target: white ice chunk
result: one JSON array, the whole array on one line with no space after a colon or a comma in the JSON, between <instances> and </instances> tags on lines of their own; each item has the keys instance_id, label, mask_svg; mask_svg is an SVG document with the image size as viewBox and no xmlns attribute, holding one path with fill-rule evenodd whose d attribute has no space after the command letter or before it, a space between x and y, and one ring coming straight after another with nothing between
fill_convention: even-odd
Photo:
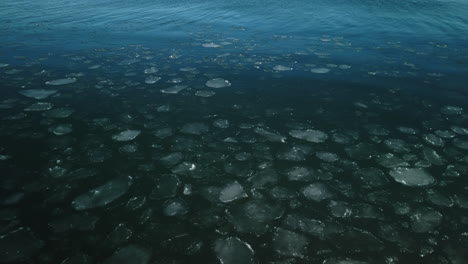
<instances>
[{"instance_id":1,"label":"white ice chunk","mask_svg":"<svg viewBox=\"0 0 468 264\"><path fill-rule=\"evenodd\" d=\"M178 164L182 161L183 157L183 154L180 152L173 152L175 153L171 153L160 158L160 163L167 167L172 167Z\"/></svg>"},{"instance_id":2,"label":"white ice chunk","mask_svg":"<svg viewBox=\"0 0 468 264\"><path fill-rule=\"evenodd\" d=\"M88 191L80 195L74 199L72 203L72 207L76 210L85 210L104 206L112 202L120 197L126 193L130 187L132 183L132 181L130 177L126 178L120 178L114 179L102 185Z\"/></svg>"},{"instance_id":3,"label":"white ice chunk","mask_svg":"<svg viewBox=\"0 0 468 264\"><path fill-rule=\"evenodd\" d=\"M353 176L359 181L361 186L366 189L371 189L381 187L388 184L390 182L389 181L382 170L372 167L368 167L370 168L362 168L353 172Z\"/></svg>"},{"instance_id":4,"label":"white ice chunk","mask_svg":"<svg viewBox=\"0 0 468 264\"><path fill-rule=\"evenodd\" d=\"M183 72L193 72L197 70L196 68L192 67L185 67L178 69Z\"/></svg>"},{"instance_id":5,"label":"white ice chunk","mask_svg":"<svg viewBox=\"0 0 468 264\"><path fill-rule=\"evenodd\" d=\"M54 86L70 84L75 82L78 80L75 78L63 78L61 79L57 79L45 82L45 84L49 85L53 85Z\"/></svg>"},{"instance_id":6,"label":"white ice chunk","mask_svg":"<svg viewBox=\"0 0 468 264\"><path fill-rule=\"evenodd\" d=\"M397 129L402 133L412 135L418 134L416 133L420 132L416 129L408 127L398 127Z\"/></svg>"},{"instance_id":7,"label":"white ice chunk","mask_svg":"<svg viewBox=\"0 0 468 264\"><path fill-rule=\"evenodd\" d=\"M57 91L57 90L36 89L29 89L25 90L20 90L19 93L24 96L32 98L37 99L37 100L44 99L58 92Z\"/></svg>"},{"instance_id":8,"label":"white ice chunk","mask_svg":"<svg viewBox=\"0 0 468 264\"><path fill-rule=\"evenodd\" d=\"M380 155L377 158L377 163L384 167L388 168L401 167L406 167L410 165L405 161L399 157L391 153L385 153Z\"/></svg>"},{"instance_id":9,"label":"white ice chunk","mask_svg":"<svg viewBox=\"0 0 468 264\"><path fill-rule=\"evenodd\" d=\"M426 195L427 200L431 202L433 204L437 206L448 207L452 207L454 204L454 200L449 196L436 190L430 189L431 190L427 190Z\"/></svg>"},{"instance_id":10,"label":"white ice chunk","mask_svg":"<svg viewBox=\"0 0 468 264\"><path fill-rule=\"evenodd\" d=\"M457 126L452 126L450 127L453 132L460 135L468 135L468 128L461 127Z\"/></svg>"},{"instance_id":11,"label":"white ice chunk","mask_svg":"<svg viewBox=\"0 0 468 264\"><path fill-rule=\"evenodd\" d=\"M256 127L254 130L255 133L265 137L268 140L274 142L280 142L284 143L286 141L286 137L281 135L277 132L273 130L267 128L261 127Z\"/></svg>"},{"instance_id":12,"label":"white ice chunk","mask_svg":"<svg viewBox=\"0 0 468 264\"><path fill-rule=\"evenodd\" d=\"M236 237L229 237L224 239L220 239L216 241L214 246L214 250L221 264L254 264L254 252L250 245Z\"/></svg>"},{"instance_id":13,"label":"white ice chunk","mask_svg":"<svg viewBox=\"0 0 468 264\"><path fill-rule=\"evenodd\" d=\"M330 69L326 68L312 68L311 71L313 73L320 74L324 74L330 72Z\"/></svg>"},{"instance_id":14,"label":"white ice chunk","mask_svg":"<svg viewBox=\"0 0 468 264\"><path fill-rule=\"evenodd\" d=\"M162 93L167 94L177 94L183 90L187 88L187 86L185 85L177 85L167 88L161 90Z\"/></svg>"},{"instance_id":15,"label":"white ice chunk","mask_svg":"<svg viewBox=\"0 0 468 264\"><path fill-rule=\"evenodd\" d=\"M228 120L224 119L218 119L214 121L213 122L213 126L221 129L226 129L230 127L230 124Z\"/></svg>"},{"instance_id":16,"label":"white ice chunk","mask_svg":"<svg viewBox=\"0 0 468 264\"><path fill-rule=\"evenodd\" d=\"M145 75L146 74L153 74L158 72L159 70L155 67L151 67L144 70Z\"/></svg>"},{"instance_id":17,"label":"white ice chunk","mask_svg":"<svg viewBox=\"0 0 468 264\"><path fill-rule=\"evenodd\" d=\"M243 188L242 185L236 181L235 182L228 184L225 188L221 190L219 198L220 201L224 203L232 202L233 201L247 197L248 197Z\"/></svg>"},{"instance_id":18,"label":"white ice chunk","mask_svg":"<svg viewBox=\"0 0 468 264\"><path fill-rule=\"evenodd\" d=\"M415 186L415 187L431 185L435 182L435 179L428 173L424 170L419 168L406 168L396 168L390 171L390 176L394 178L398 182L408 186Z\"/></svg>"},{"instance_id":19,"label":"white ice chunk","mask_svg":"<svg viewBox=\"0 0 468 264\"><path fill-rule=\"evenodd\" d=\"M339 160L339 156L337 154L328 152L317 152L316 155L318 158L326 162L334 162Z\"/></svg>"},{"instance_id":20,"label":"white ice chunk","mask_svg":"<svg viewBox=\"0 0 468 264\"><path fill-rule=\"evenodd\" d=\"M68 134L72 132L73 130L72 125L70 124L61 124L54 126L50 128L49 129L50 132L58 136L60 136Z\"/></svg>"},{"instance_id":21,"label":"white ice chunk","mask_svg":"<svg viewBox=\"0 0 468 264\"><path fill-rule=\"evenodd\" d=\"M211 43L203 43L202 46L206 48L217 48L222 47L221 45L213 43L214 42L209 42Z\"/></svg>"},{"instance_id":22,"label":"white ice chunk","mask_svg":"<svg viewBox=\"0 0 468 264\"><path fill-rule=\"evenodd\" d=\"M273 247L274 251L280 255L292 257L305 257L307 251L307 247L309 242L307 237L297 233L280 228L277 228L274 234L273 239Z\"/></svg>"},{"instance_id":23,"label":"white ice chunk","mask_svg":"<svg viewBox=\"0 0 468 264\"><path fill-rule=\"evenodd\" d=\"M302 191L302 193L307 199L319 202L323 200L330 199L333 197L333 194L325 184L321 183L314 183L305 187Z\"/></svg>"},{"instance_id":24,"label":"white ice chunk","mask_svg":"<svg viewBox=\"0 0 468 264\"><path fill-rule=\"evenodd\" d=\"M305 167L293 167L286 172L287 178L291 181L306 181L311 179L312 177L311 173L309 169Z\"/></svg>"},{"instance_id":25,"label":"white ice chunk","mask_svg":"<svg viewBox=\"0 0 468 264\"><path fill-rule=\"evenodd\" d=\"M326 234L326 225L322 222L318 220L306 218L306 217L294 214L289 214L283 221L284 226L290 229L300 231L321 239L324 239Z\"/></svg>"},{"instance_id":26,"label":"white ice chunk","mask_svg":"<svg viewBox=\"0 0 468 264\"><path fill-rule=\"evenodd\" d=\"M11 159L11 156L9 155L0 154L0 161L5 161Z\"/></svg>"},{"instance_id":27,"label":"white ice chunk","mask_svg":"<svg viewBox=\"0 0 468 264\"><path fill-rule=\"evenodd\" d=\"M384 144L390 149L395 152L401 153L405 153L410 152L410 149L407 143L404 141L400 139L386 139L385 141L384 139Z\"/></svg>"},{"instance_id":28,"label":"white ice chunk","mask_svg":"<svg viewBox=\"0 0 468 264\"><path fill-rule=\"evenodd\" d=\"M171 128L160 128L154 132L154 135L159 138L162 139L169 137L173 135L173 132Z\"/></svg>"},{"instance_id":29,"label":"white ice chunk","mask_svg":"<svg viewBox=\"0 0 468 264\"><path fill-rule=\"evenodd\" d=\"M424 147L423 150L423 154L425 159L434 165L442 165L446 162L445 161L434 149L428 147Z\"/></svg>"},{"instance_id":30,"label":"white ice chunk","mask_svg":"<svg viewBox=\"0 0 468 264\"><path fill-rule=\"evenodd\" d=\"M229 215L229 219L232 223L237 231L241 233L250 233L258 235L264 234L269 228L274 220L281 218L284 212L284 208L278 203L271 203L264 200L251 200L244 203L237 203L228 209Z\"/></svg>"},{"instance_id":31,"label":"white ice chunk","mask_svg":"<svg viewBox=\"0 0 468 264\"><path fill-rule=\"evenodd\" d=\"M175 200L171 200L166 203L164 209L164 215L169 216L178 216L186 214L188 212L188 208L186 204L183 200L179 199L173 199Z\"/></svg>"},{"instance_id":32,"label":"white ice chunk","mask_svg":"<svg viewBox=\"0 0 468 264\"><path fill-rule=\"evenodd\" d=\"M122 142L134 140L141 132L140 130L126 130L112 136L112 138L113 140Z\"/></svg>"},{"instance_id":33,"label":"white ice chunk","mask_svg":"<svg viewBox=\"0 0 468 264\"><path fill-rule=\"evenodd\" d=\"M204 90L200 90L195 93L196 96L208 98L206 97L209 97L213 96L217 93L213 91Z\"/></svg>"},{"instance_id":34,"label":"white ice chunk","mask_svg":"<svg viewBox=\"0 0 468 264\"><path fill-rule=\"evenodd\" d=\"M293 68L281 65L278 65L274 67L273 70L278 71L289 71L293 70Z\"/></svg>"},{"instance_id":35,"label":"white ice chunk","mask_svg":"<svg viewBox=\"0 0 468 264\"><path fill-rule=\"evenodd\" d=\"M308 129L306 130L291 130L289 133L292 137L304 140L315 143L320 143L325 141L328 139L328 135L325 133L321 131L317 130Z\"/></svg>"},{"instance_id":36,"label":"white ice chunk","mask_svg":"<svg viewBox=\"0 0 468 264\"><path fill-rule=\"evenodd\" d=\"M58 108L51 110L44 113L45 116L52 118L66 118L70 116L74 113L74 110L69 108Z\"/></svg>"},{"instance_id":37,"label":"white ice chunk","mask_svg":"<svg viewBox=\"0 0 468 264\"><path fill-rule=\"evenodd\" d=\"M150 76L146 78L145 81L146 84L153 84L159 81L160 79L161 81L161 77L155 76Z\"/></svg>"},{"instance_id":38,"label":"white ice chunk","mask_svg":"<svg viewBox=\"0 0 468 264\"><path fill-rule=\"evenodd\" d=\"M434 133L438 136L442 138L449 139L453 138L457 135L453 132L448 130L436 130Z\"/></svg>"},{"instance_id":39,"label":"white ice chunk","mask_svg":"<svg viewBox=\"0 0 468 264\"><path fill-rule=\"evenodd\" d=\"M213 88L222 88L231 86L231 83L229 81L222 78L215 78L207 81L205 85L208 87Z\"/></svg>"},{"instance_id":40,"label":"white ice chunk","mask_svg":"<svg viewBox=\"0 0 468 264\"><path fill-rule=\"evenodd\" d=\"M282 150L279 151L276 156L280 160L296 161L296 162L305 160L307 155L310 151L310 150L311 149L306 146L300 145L299 146L295 146Z\"/></svg>"},{"instance_id":41,"label":"white ice chunk","mask_svg":"<svg viewBox=\"0 0 468 264\"><path fill-rule=\"evenodd\" d=\"M458 139L454 139L453 144L454 145L459 148L461 149L468 150L468 140L459 139L457 138Z\"/></svg>"},{"instance_id":42,"label":"white ice chunk","mask_svg":"<svg viewBox=\"0 0 468 264\"><path fill-rule=\"evenodd\" d=\"M423 233L431 231L440 225L443 217L441 213L431 208L427 207L423 207L418 209L410 215L411 221L411 227L413 231L419 233Z\"/></svg>"},{"instance_id":43,"label":"white ice chunk","mask_svg":"<svg viewBox=\"0 0 468 264\"><path fill-rule=\"evenodd\" d=\"M184 80L181 78L172 78L167 81L168 83L177 84L182 82Z\"/></svg>"},{"instance_id":44,"label":"white ice chunk","mask_svg":"<svg viewBox=\"0 0 468 264\"><path fill-rule=\"evenodd\" d=\"M34 112L50 110L53 106L53 104L48 102L37 102L28 107L23 110L25 111L29 111Z\"/></svg>"},{"instance_id":45,"label":"white ice chunk","mask_svg":"<svg viewBox=\"0 0 468 264\"><path fill-rule=\"evenodd\" d=\"M456 106L446 106L441 109L441 112L447 115L459 115L463 113L463 108Z\"/></svg>"},{"instance_id":46,"label":"white ice chunk","mask_svg":"<svg viewBox=\"0 0 468 264\"><path fill-rule=\"evenodd\" d=\"M423 135L424 142L425 141L430 144L434 146L443 147L445 143L443 139L439 137L434 134L427 134Z\"/></svg>"}]
</instances>

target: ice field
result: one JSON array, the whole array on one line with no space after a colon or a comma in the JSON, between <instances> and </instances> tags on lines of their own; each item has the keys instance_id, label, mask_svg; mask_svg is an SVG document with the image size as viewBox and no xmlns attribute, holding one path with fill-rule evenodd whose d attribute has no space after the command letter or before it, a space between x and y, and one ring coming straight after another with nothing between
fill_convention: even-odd
<instances>
[{"instance_id":1,"label":"ice field","mask_svg":"<svg viewBox=\"0 0 468 264\"><path fill-rule=\"evenodd\" d=\"M468 2L427 0L393 1L296 0L280 2L262 0L212 1L205 0L185 1L115 1L21 0L0 2L0 256L0 263L109 264L178 264L187 263L256 264L390 264L409 263L468 264Z\"/></svg>"}]
</instances>

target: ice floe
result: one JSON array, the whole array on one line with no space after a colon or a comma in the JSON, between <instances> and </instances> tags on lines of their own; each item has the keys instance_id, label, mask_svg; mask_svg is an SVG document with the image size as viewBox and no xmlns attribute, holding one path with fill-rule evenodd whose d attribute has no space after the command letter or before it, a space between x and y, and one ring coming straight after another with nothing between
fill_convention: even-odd
<instances>
[{"instance_id":1,"label":"ice floe","mask_svg":"<svg viewBox=\"0 0 468 264\"><path fill-rule=\"evenodd\" d=\"M46 85L50 85L54 86L65 85L73 83L77 81L77 79L75 78L63 78L61 79L57 79L45 82Z\"/></svg>"},{"instance_id":2,"label":"ice floe","mask_svg":"<svg viewBox=\"0 0 468 264\"><path fill-rule=\"evenodd\" d=\"M224 119L218 119L214 121L213 122L213 126L221 129L226 129L230 127L230 124L228 120Z\"/></svg>"},{"instance_id":3,"label":"ice floe","mask_svg":"<svg viewBox=\"0 0 468 264\"><path fill-rule=\"evenodd\" d=\"M145 75L146 74L153 74L158 72L159 70L155 67L151 67L144 70Z\"/></svg>"},{"instance_id":4,"label":"ice floe","mask_svg":"<svg viewBox=\"0 0 468 264\"><path fill-rule=\"evenodd\" d=\"M196 91L195 95L201 97L205 97L205 98L214 96L217 93L213 91L203 90L199 90L201 91Z\"/></svg>"},{"instance_id":5,"label":"ice floe","mask_svg":"<svg viewBox=\"0 0 468 264\"><path fill-rule=\"evenodd\" d=\"M446 106L441 109L441 112L447 115L459 115L463 113L463 108L456 106Z\"/></svg>"},{"instance_id":6,"label":"ice floe","mask_svg":"<svg viewBox=\"0 0 468 264\"><path fill-rule=\"evenodd\" d=\"M296 138L315 143L320 143L324 142L328 139L328 135L325 133L321 131L317 130L308 129L306 130L292 130L288 133L293 137Z\"/></svg>"},{"instance_id":7,"label":"ice floe","mask_svg":"<svg viewBox=\"0 0 468 264\"><path fill-rule=\"evenodd\" d=\"M174 200L170 200L165 203L163 213L167 216L180 216L186 214L188 211L188 207L185 202L181 199L172 199Z\"/></svg>"},{"instance_id":8,"label":"ice floe","mask_svg":"<svg viewBox=\"0 0 468 264\"><path fill-rule=\"evenodd\" d=\"M284 208L279 204L262 200L250 200L244 203L235 203L228 211L229 215L229 219L233 225L236 230L241 233L249 233L259 235L266 233L272 224L275 219L281 218L284 212Z\"/></svg>"},{"instance_id":9,"label":"ice floe","mask_svg":"<svg viewBox=\"0 0 468 264\"><path fill-rule=\"evenodd\" d=\"M209 43L203 43L202 46L206 48L217 48L222 47L221 45L211 42Z\"/></svg>"},{"instance_id":10,"label":"ice floe","mask_svg":"<svg viewBox=\"0 0 468 264\"><path fill-rule=\"evenodd\" d=\"M395 168L390 171L389 175L396 181L400 183L408 186L412 186L416 187L432 185L435 181L434 177L433 177L427 172L423 169L417 168L408 168L402 167L404 168Z\"/></svg>"},{"instance_id":11,"label":"ice floe","mask_svg":"<svg viewBox=\"0 0 468 264\"><path fill-rule=\"evenodd\" d=\"M281 228L277 228L273 236L273 240L272 244L273 246L273 250L278 254L282 256L293 257L305 257L309 241L307 237L303 235Z\"/></svg>"},{"instance_id":12,"label":"ice floe","mask_svg":"<svg viewBox=\"0 0 468 264\"><path fill-rule=\"evenodd\" d=\"M221 202L226 203L230 202L247 197L247 193L246 195L243 186L236 181L235 182L228 184L225 188L221 190L219 198Z\"/></svg>"},{"instance_id":13,"label":"ice floe","mask_svg":"<svg viewBox=\"0 0 468 264\"><path fill-rule=\"evenodd\" d=\"M177 94L183 90L187 89L189 87L185 85L177 85L167 88L161 90L162 93L167 94Z\"/></svg>"},{"instance_id":14,"label":"ice floe","mask_svg":"<svg viewBox=\"0 0 468 264\"><path fill-rule=\"evenodd\" d=\"M50 128L49 129L50 132L58 136L66 135L72 132L73 130L73 128L71 124L60 124L55 126L54 126Z\"/></svg>"},{"instance_id":15,"label":"ice floe","mask_svg":"<svg viewBox=\"0 0 468 264\"><path fill-rule=\"evenodd\" d=\"M27 89L25 90L20 90L19 93L27 97L33 98L39 100L47 98L52 95L56 94L57 90L36 89Z\"/></svg>"},{"instance_id":16,"label":"ice floe","mask_svg":"<svg viewBox=\"0 0 468 264\"><path fill-rule=\"evenodd\" d=\"M141 131L139 130L126 130L112 136L112 139L116 141L123 142L134 140L136 137L140 135Z\"/></svg>"},{"instance_id":17,"label":"ice floe","mask_svg":"<svg viewBox=\"0 0 468 264\"><path fill-rule=\"evenodd\" d=\"M206 86L212 88L222 88L231 86L231 83L229 81L222 78L215 78L208 80L205 84Z\"/></svg>"},{"instance_id":18,"label":"ice floe","mask_svg":"<svg viewBox=\"0 0 468 264\"><path fill-rule=\"evenodd\" d=\"M323 200L330 199L334 196L330 189L323 183L313 183L303 188L302 193L303 194L305 198L318 202L322 201Z\"/></svg>"},{"instance_id":19,"label":"ice floe","mask_svg":"<svg viewBox=\"0 0 468 264\"><path fill-rule=\"evenodd\" d=\"M330 69L328 68L312 68L310 71L313 73L320 74L324 74L330 72Z\"/></svg>"},{"instance_id":20,"label":"ice floe","mask_svg":"<svg viewBox=\"0 0 468 264\"><path fill-rule=\"evenodd\" d=\"M74 199L71 205L76 210L85 210L105 206L124 195L128 190L132 183L132 179L129 177L125 178L119 178L111 180L106 183L88 191L80 195Z\"/></svg>"},{"instance_id":21,"label":"ice floe","mask_svg":"<svg viewBox=\"0 0 468 264\"><path fill-rule=\"evenodd\" d=\"M31 112L35 112L44 111L52 109L53 105L52 103L48 102L37 102L24 109L24 111Z\"/></svg>"},{"instance_id":22,"label":"ice floe","mask_svg":"<svg viewBox=\"0 0 468 264\"><path fill-rule=\"evenodd\" d=\"M265 137L267 140L275 142L280 142L284 143L286 141L286 137L281 135L277 132L273 130L267 128L261 127L256 127L254 130L254 132L260 135Z\"/></svg>"},{"instance_id":23,"label":"ice floe","mask_svg":"<svg viewBox=\"0 0 468 264\"><path fill-rule=\"evenodd\" d=\"M429 232L435 229L441 222L443 217L441 213L429 207L422 207L417 209L410 215L411 223L411 227L414 232L419 233Z\"/></svg>"},{"instance_id":24,"label":"ice floe","mask_svg":"<svg viewBox=\"0 0 468 264\"><path fill-rule=\"evenodd\" d=\"M150 76L146 78L145 81L146 84L153 84L161 80L161 77L155 76Z\"/></svg>"},{"instance_id":25,"label":"ice floe","mask_svg":"<svg viewBox=\"0 0 468 264\"><path fill-rule=\"evenodd\" d=\"M236 237L226 237L228 238L220 239L216 240L214 246L214 250L218 259L219 259L220 263L227 264L254 264L254 251L250 245Z\"/></svg>"},{"instance_id":26,"label":"ice floe","mask_svg":"<svg viewBox=\"0 0 468 264\"><path fill-rule=\"evenodd\" d=\"M465 150L468 150L468 140L466 140L457 138L453 140L453 145L454 145L458 148Z\"/></svg>"},{"instance_id":27,"label":"ice floe","mask_svg":"<svg viewBox=\"0 0 468 264\"><path fill-rule=\"evenodd\" d=\"M278 71L292 71L293 69L293 68L281 65L275 65L277 66L273 67L273 70Z\"/></svg>"},{"instance_id":28,"label":"ice floe","mask_svg":"<svg viewBox=\"0 0 468 264\"><path fill-rule=\"evenodd\" d=\"M56 118L58 119L71 117L70 116L76 111L70 108L62 107L64 108L56 108L51 110L44 113L44 117L45 116L52 118Z\"/></svg>"}]
</instances>

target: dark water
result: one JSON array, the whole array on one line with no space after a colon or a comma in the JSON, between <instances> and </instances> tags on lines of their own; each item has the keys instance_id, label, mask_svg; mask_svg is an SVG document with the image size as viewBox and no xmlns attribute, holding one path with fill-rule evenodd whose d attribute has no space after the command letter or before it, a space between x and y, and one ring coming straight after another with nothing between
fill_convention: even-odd
<instances>
[{"instance_id":1,"label":"dark water","mask_svg":"<svg viewBox=\"0 0 468 264\"><path fill-rule=\"evenodd\" d=\"M468 1L352 1L148 1L26 1L1 1L0 6L0 263L135 263L324 263L328 264L397 263L468 263L468 25Z\"/></svg>"}]
</instances>

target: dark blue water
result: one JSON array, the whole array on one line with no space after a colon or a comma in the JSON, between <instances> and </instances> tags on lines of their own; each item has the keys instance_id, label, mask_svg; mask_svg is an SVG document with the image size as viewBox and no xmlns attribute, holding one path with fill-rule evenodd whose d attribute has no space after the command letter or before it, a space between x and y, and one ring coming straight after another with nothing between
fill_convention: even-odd
<instances>
[{"instance_id":1,"label":"dark blue water","mask_svg":"<svg viewBox=\"0 0 468 264\"><path fill-rule=\"evenodd\" d=\"M468 263L468 113L468 1L453 1L353 1L243 1L103 1L18 1L0 1L0 263L103 263L107 264L192 263L324 263L329 264Z\"/></svg>"}]
</instances>

